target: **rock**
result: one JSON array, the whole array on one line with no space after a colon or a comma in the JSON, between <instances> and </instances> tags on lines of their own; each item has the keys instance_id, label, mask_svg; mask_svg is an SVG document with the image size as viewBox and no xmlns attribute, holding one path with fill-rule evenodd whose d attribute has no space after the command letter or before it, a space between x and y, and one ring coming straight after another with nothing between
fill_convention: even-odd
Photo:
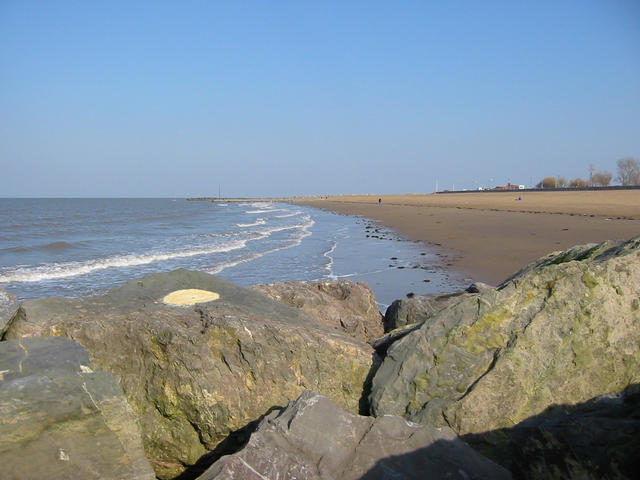
<instances>
[{"instance_id":1,"label":"rock","mask_svg":"<svg viewBox=\"0 0 640 480\"><path fill-rule=\"evenodd\" d=\"M311 317L323 324L367 342L383 334L382 317L377 306L373 292L367 285L346 280L335 281L307 282L288 282L265 285L256 285L251 288L288 305L302 310Z\"/></svg>"},{"instance_id":2,"label":"rock","mask_svg":"<svg viewBox=\"0 0 640 480\"><path fill-rule=\"evenodd\" d=\"M415 324L426 320L436 313L451 305L456 303L462 298L469 296L465 291L440 294L414 295L407 298L396 300L387 308L384 318L384 332L386 333L402 327Z\"/></svg>"},{"instance_id":3,"label":"rock","mask_svg":"<svg viewBox=\"0 0 640 480\"><path fill-rule=\"evenodd\" d=\"M303 313L256 292L204 273L178 270L173 272L150 275L111 290L106 295L83 298L54 298L23 302L24 316L15 321L7 333L8 339L35 335L58 335L70 337L86 348L96 368L110 372L117 378L129 402L140 419L145 450L158 476L172 479L194 464L230 434L256 419L272 406L285 405L307 388L313 388L330 397L344 408L358 413L364 384L372 364L373 351L369 345L320 324ZM206 303L181 306L167 304L162 300L173 291L190 289L218 293L220 298ZM193 295L182 293L175 302L189 302Z\"/></svg>"},{"instance_id":4,"label":"rock","mask_svg":"<svg viewBox=\"0 0 640 480\"><path fill-rule=\"evenodd\" d=\"M387 416L376 418L359 416L342 410L327 398L306 390L299 398L284 409L272 412L263 419L245 447L238 452L220 459L201 476L198 480L231 479L339 479L343 480L400 478L409 479L511 479L510 473L479 454L461 440L448 427L436 428L412 424L399 417Z\"/></svg>"},{"instance_id":5,"label":"rock","mask_svg":"<svg viewBox=\"0 0 640 480\"><path fill-rule=\"evenodd\" d=\"M606 243L577 247L542 258L495 289L463 298L433 316L419 328L392 344L373 379L370 400L373 415L397 414L416 422L450 426L459 434L474 433L509 427L540 413L552 404L575 404L608 392L619 392L631 383L640 381L640 237L621 244Z\"/></svg>"},{"instance_id":6,"label":"rock","mask_svg":"<svg viewBox=\"0 0 640 480\"><path fill-rule=\"evenodd\" d=\"M0 340L18 313L20 305L16 297L0 289Z\"/></svg>"},{"instance_id":7,"label":"rock","mask_svg":"<svg viewBox=\"0 0 640 480\"><path fill-rule=\"evenodd\" d=\"M398 340L421 327L422 323L414 323L397 328L369 342L370 345L375 349L378 354L383 355L385 354L389 346Z\"/></svg>"},{"instance_id":8,"label":"rock","mask_svg":"<svg viewBox=\"0 0 640 480\"><path fill-rule=\"evenodd\" d=\"M56 337L34 337L0 342L0 462L3 479L23 480L28 479L57 478L85 480L89 479L152 480L156 477L144 454L137 419L113 376L105 372L92 372L86 351L78 344L68 339Z\"/></svg>"},{"instance_id":9,"label":"rock","mask_svg":"<svg viewBox=\"0 0 640 480\"><path fill-rule=\"evenodd\" d=\"M469 286L465 291L468 293L483 293L492 289L496 287L492 286L482 282L475 282Z\"/></svg>"},{"instance_id":10,"label":"rock","mask_svg":"<svg viewBox=\"0 0 640 480\"><path fill-rule=\"evenodd\" d=\"M550 407L539 415L530 418L513 427L484 433L466 435L462 438L480 451L512 471L515 477L525 479L552 478L567 478L600 479L604 478L635 479L640 471L640 415L640 384L634 384L619 394L608 394L578 405L557 405Z\"/></svg>"},{"instance_id":11,"label":"rock","mask_svg":"<svg viewBox=\"0 0 640 480\"><path fill-rule=\"evenodd\" d=\"M390 344L420 327L422 323L429 320L434 314L448 307L473 294L490 291L496 288L481 282L475 282L464 291L439 294L432 294L422 295L408 294L406 299L401 299L394 301L387 310L384 317L384 328L385 334L368 342L377 350L384 352Z\"/></svg>"}]
</instances>

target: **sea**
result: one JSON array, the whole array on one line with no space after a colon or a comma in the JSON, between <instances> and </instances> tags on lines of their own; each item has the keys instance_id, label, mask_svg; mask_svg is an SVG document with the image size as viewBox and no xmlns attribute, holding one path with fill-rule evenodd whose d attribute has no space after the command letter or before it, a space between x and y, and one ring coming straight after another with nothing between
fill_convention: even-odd
<instances>
[{"instance_id":1,"label":"sea","mask_svg":"<svg viewBox=\"0 0 640 480\"><path fill-rule=\"evenodd\" d=\"M393 301L410 293L421 294L463 289L462 281L441 267L437 254L420 243L410 242L368 219L338 214L318 209L268 201L249 202L191 201L184 199L0 199L0 288L15 295L21 300L53 296L74 297L101 294L114 287L147 274L183 268L207 272L244 286L263 283L344 279L367 283L372 289L382 312Z\"/></svg>"}]
</instances>

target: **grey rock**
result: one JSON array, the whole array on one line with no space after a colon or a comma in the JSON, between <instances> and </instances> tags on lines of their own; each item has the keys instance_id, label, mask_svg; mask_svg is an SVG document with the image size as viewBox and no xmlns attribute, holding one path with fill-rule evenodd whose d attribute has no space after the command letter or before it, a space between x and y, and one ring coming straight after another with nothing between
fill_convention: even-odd
<instances>
[{"instance_id":1,"label":"grey rock","mask_svg":"<svg viewBox=\"0 0 640 480\"><path fill-rule=\"evenodd\" d=\"M258 293L204 273L179 270L173 272L150 275L112 290L105 295L83 298L53 298L23 302L24 315L14 322L6 335L16 339L34 335L57 335L71 337L86 348L95 367L110 372L117 378L129 402L140 419L145 450L157 475L163 478L173 478L214 449L231 433L244 427L273 406L285 405L307 388L313 388L330 397L344 408L358 413L365 382L373 360L373 350L369 345L319 323L298 309L292 308ZM163 303L165 295L180 289L198 289L216 292L221 296L218 300L189 306L174 306Z\"/></svg>"},{"instance_id":2,"label":"grey rock","mask_svg":"<svg viewBox=\"0 0 640 480\"><path fill-rule=\"evenodd\" d=\"M381 345L400 338L409 331L428 320L437 313L456 304L461 300L475 294L488 292L496 288L481 282L475 282L463 291L422 295L411 295L403 299L395 300L386 311L384 318L384 330L386 334L370 342L377 348Z\"/></svg>"},{"instance_id":3,"label":"grey rock","mask_svg":"<svg viewBox=\"0 0 640 480\"><path fill-rule=\"evenodd\" d=\"M68 339L56 337L34 337L0 342L0 462L3 479L17 480L51 478L84 479L154 480L155 476L143 450L139 426L134 412L127 402L113 376L105 372L92 372L86 351L78 344Z\"/></svg>"},{"instance_id":4,"label":"grey rock","mask_svg":"<svg viewBox=\"0 0 640 480\"><path fill-rule=\"evenodd\" d=\"M607 394L577 405L555 405L513 427L488 432L464 435L463 439L481 452L512 471L515 477L524 479L555 478L606 479L635 479L640 471L640 414L640 384L634 384L618 394Z\"/></svg>"},{"instance_id":5,"label":"grey rock","mask_svg":"<svg viewBox=\"0 0 640 480\"><path fill-rule=\"evenodd\" d=\"M622 391L628 384L640 382L640 308L640 237L621 244L608 243L581 246L547 256L527 267L497 288L463 298L432 316L417 329L391 345L372 382L371 409L375 415L396 414L419 423L450 426L459 434L476 433L513 426L555 404L576 404L605 393Z\"/></svg>"},{"instance_id":6,"label":"grey rock","mask_svg":"<svg viewBox=\"0 0 640 480\"><path fill-rule=\"evenodd\" d=\"M319 322L332 328L341 331L364 341L369 341L383 334L382 317L377 306L373 292L367 285L346 280L334 280L315 282L287 282L253 286L251 288L292 307L300 309Z\"/></svg>"},{"instance_id":7,"label":"grey rock","mask_svg":"<svg viewBox=\"0 0 640 480\"><path fill-rule=\"evenodd\" d=\"M424 322L420 323L415 323L399 327L369 342L370 345L375 349L377 353L384 354L390 345L412 332L420 328Z\"/></svg>"},{"instance_id":8,"label":"grey rock","mask_svg":"<svg viewBox=\"0 0 640 480\"><path fill-rule=\"evenodd\" d=\"M299 398L282 410L272 412L263 419L245 447L238 452L220 459L201 476L198 480L231 479L339 479L343 480L400 478L409 479L511 479L509 472L479 454L461 440L448 427L436 428L412 424L399 417L387 416L376 418L359 416L342 410L327 398L306 390Z\"/></svg>"},{"instance_id":9,"label":"grey rock","mask_svg":"<svg viewBox=\"0 0 640 480\"><path fill-rule=\"evenodd\" d=\"M418 295L413 295L407 298L396 300L387 308L384 318L384 332L386 333L399 328L426 321L436 313L456 303L462 298L470 296L466 291L454 292L438 294Z\"/></svg>"},{"instance_id":10,"label":"grey rock","mask_svg":"<svg viewBox=\"0 0 640 480\"><path fill-rule=\"evenodd\" d=\"M490 290L496 287L494 287L485 283L481 282L475 282L469 286L465 291L468 293L482 293Z\"/></svg>"},{"instance_id":11,"label":"grey rock","mask_svg":"<svg viewBox=\"0 0 640 480\"><path fill-rule=\"evenodd\" d=\"M18 313L20 305L16 297L0 289L0 340Z\"/></svg>"}]
</instances>

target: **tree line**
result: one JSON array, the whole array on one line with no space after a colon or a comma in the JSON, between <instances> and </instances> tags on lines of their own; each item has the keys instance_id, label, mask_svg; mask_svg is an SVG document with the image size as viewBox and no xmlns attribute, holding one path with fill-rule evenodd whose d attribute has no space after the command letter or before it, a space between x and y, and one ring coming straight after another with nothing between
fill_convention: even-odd
<instances>
[{"instance_id":1,"label":"tree line","mask_svg":"<svg viewBox=\"0 0 640 480\"><path fill-rule=\"evenodd\" d=\"M591 164L589 179L576 178L571 180L561 176L555 177L550 176L542 179L536 186L538 188L581 188L595 186L599 186L604 187L609 186L613 177L612 173L608 171L595 171ZM614 179L624 186L640 185L640 161L634 158L629 157L617 160L617 175Z\"/></svg>"}]
</instances>

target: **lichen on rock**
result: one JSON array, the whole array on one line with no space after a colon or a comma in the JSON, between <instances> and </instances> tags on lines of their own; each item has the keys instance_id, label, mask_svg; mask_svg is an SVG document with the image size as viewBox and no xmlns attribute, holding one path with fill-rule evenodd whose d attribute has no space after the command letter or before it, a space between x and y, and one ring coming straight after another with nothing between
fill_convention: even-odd
<instances>
[{"instance_id":1,"label":"lichen on rock","mask_svg":"<svg viewBox=\"0 0 640 480\"><path fill-rule=\"evenodd\" d=\"M374 377L370 399L374 415L397 414L416 422L450 426L459 433L471 433L512 426L556 403L575 404L605 393L622 391L628 384L640 381L640 314L633 306L640 295L640 237L621 244L606 243L579 247L544 257L512 277L497 288L467 297L428 318L422 326L391 345L381 366Z\"/></svg>"},{"instance_id":2,"label":"lichen on rock","mask_svg":"<svg viewBox=\"0 0 640 480\"><path fill-rule=\"evenodd\" d=\"M377 306L373 292L367 285L346 280L327 280L316 282L285 282L252 286L251 288L289 306L300 309L318 322L333 329L365 341L369 341L383 334L382 317Z\"/></svg>"},{"instance_id":3,"label":"lichen on rock","mask_svg":"<svg viewBox=\"0 0 640 480\"><path fill-rule=\"evenodd\" d=\"M294 399L305 389L313 389L326 395L343 408L358 413L366 379L372 364L374 353L369 345L319 323L299 310L275 301L259 293L204 273L179 270L173 272L150 275L111 290L105 295L83 298L53 298L23 302L24 318L14 321L7 334L8 338L18 339L35 335L55 335L71 337L86 348L95 367L112 373L118 380L130 404L139 416L146 453L160 478L174 478L213 449L232 432L244 427L275 406L281 406ZM177 308L162 301L168 293L184 289L195 289L216 292L221 296L215 301Z\"/></svg>"}]
</instances>

